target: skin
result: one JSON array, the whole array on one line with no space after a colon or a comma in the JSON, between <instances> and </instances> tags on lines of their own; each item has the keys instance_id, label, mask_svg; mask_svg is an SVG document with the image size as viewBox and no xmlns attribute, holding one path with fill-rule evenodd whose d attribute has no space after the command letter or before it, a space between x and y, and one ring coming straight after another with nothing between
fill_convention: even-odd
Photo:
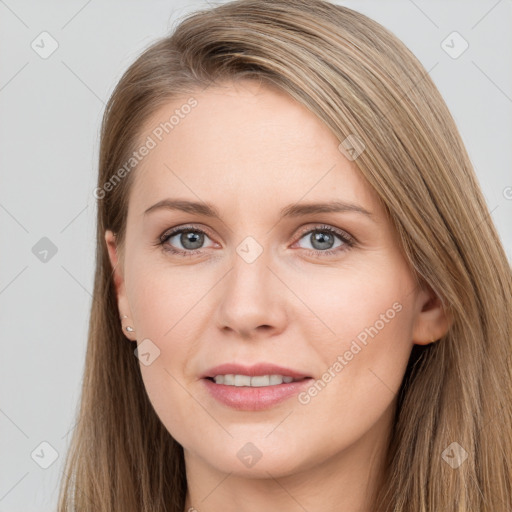
<instances>
[{"instance_id":1,"label":"skin","mask_svg":"<svg viewBox=\"0 0 512 512\"><path fill-rule=\"evenodd\" d=\"M249 80L212 87L193 94L199 104L139 163L129 201L125 246L116 248L115 236L108 230L105 236L114 273L120 315L135 331L124 335L138 344L148 337L161 353L150 365L139 364L144 384L155 411L169 432L184 448L188 485L185 510L214 511L370 511L369 497L382 477L382 465L399 389L413 344L427 344L443 336L450 326L438 299L430 291L418 287L400 249L397 236L374 190L364 181L355 164L338 149L339 141L311 112L281 91ZM305 405L296 396L261 412L239 411L218 403L207 391L199 375L214 365L232 361L248 365L263 361L283 365L319 379L349 348L357 336L397 303L402 307L355 356ZM190 225L207 232L199 255L186 257L165 252L156 242L170 228ZM372 216L352 211L308 214L297 218L279 218L279 211L287 205L340 200L364 207ZM144 215L145 210L166 197L210 202L218 209L222 220L163 208ZM335 254L329 256L310 236L323 233L322 224L345 231L358 241L351 248L336 236L326 241ZM165 105L143 126L141 141L186 101L188 96ZM250 235L264 250L254 262L248 264L235 250ZM249 441L262 453L259 462L247 468L236 454ZM178 234L165 242L179 251L187 251Z\"/></svg>"}]
</instances>

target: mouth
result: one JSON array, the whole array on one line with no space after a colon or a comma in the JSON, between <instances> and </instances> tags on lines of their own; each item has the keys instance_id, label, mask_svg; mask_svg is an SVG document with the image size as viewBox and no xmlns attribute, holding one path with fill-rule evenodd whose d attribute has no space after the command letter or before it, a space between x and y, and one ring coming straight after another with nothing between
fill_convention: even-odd
<instances>
[{"instance_id":1,"label":"mouth","mask_svg":"<svg viewBox=\"0 0 512 512\"><path fill-rule=\"evenodd\" d=\"M312 377L302 377L294 378L290 376L284 376L277 374L248 376L239 374L223 374L212 377L205 377L201 379L205 385L205 389L210 395L219 404L238 411L258 411L267 410L295 397L311 385Z\"/></svg>"},{"instance_id":2,"label":"mouth","mask_svg":"<svg viewBox=\"0 0 512 512\"><path fill-rule=\"evenodd\" d=\"M312 376L300 371L271 363L265 362L261 362L248 366L234 362L219 365L206 370L200 377L207 378L218 384L241 386L251 386L255 387L281 384L301 380L305 378L312 378Z\"/></svg>"},{"instance_id":3,"label":"mouth","mask_svg":"<svg viewBox=\"0 0 512 512\"><path fill-rule=\"evenodd\" d=\"M309 385L313 377L301 371L267 362L259 362L250 366L233 362L219 365L206 370L200 377L205 386L205 390L220 404L239 411L258 411L271 408L297 395Z\"/></svg>"},{"instance_id":4,"label":"mouth","mask_svg":"<svg viewBox=\"0 0 512 512\"><path fill-rule=\"evenodd\" d=\"M255 388L260 387L265 387L278 386L312 379L312 377L294 377L286 375L277 374L259 375L229 374L220 374L213 377L205 377L205 379L215 384L219 385L239 387L251 387Z\"/></svg>"}]
</instances>

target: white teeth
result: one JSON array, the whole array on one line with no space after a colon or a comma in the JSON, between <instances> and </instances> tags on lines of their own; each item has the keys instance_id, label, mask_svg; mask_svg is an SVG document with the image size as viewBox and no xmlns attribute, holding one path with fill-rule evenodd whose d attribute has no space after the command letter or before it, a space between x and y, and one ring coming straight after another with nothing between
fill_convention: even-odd
<instances>
[{"instance_id":1,"label":"white teeth","mask_svg":"<svg viewBox=\"0 0 512 512\"><path fill-rule=\"evenodd\" d=\"M254 376L226 374L228 375L218 375L214 377L215 384L221 384L242 387L240 386L260 387L276 385L279 385L283 383L291 383L294 379L288 376L274 375Z\"/></svg>"},{"instance_id":2,"label":"white teeth","mask_svg":"<svg viewBox=\"0 0 512 512\"><path fill-rule=\"evenodd\" d=\"M279 375L270 375L269 380L269 384L271 385L275 385L280 384L284 381L285 378ZM267 378L265 377L261 377L265 379ZM290 377L286 377L287 380Z\"/></svg>"},{"instance_id":3,"label":"white teeth","mask_svg":"<svg viewBox=\"0 0 512 512\"><path fill-rule=\"evenodd\" d=\"M249 376L239 375L235 375L234 378L234 385L237 386L247 386L251 385L251 379ZM224 383L226 384L226 380Z\"/></svg>"},{"instance_id":4,"label":"white teeth","mask_svg":"<svg viewBox=\"0 0 512 512\"><path fill-rule=\"evenodd\" d=\"M248 376L247 379L250 380L250 384L253 387L260 387L267 386L271 385L271 376L254 376L250 378ZM282 383L282 379L277 375L273 378L275 379L273 385Z\"/></svg>"}]
</instances>

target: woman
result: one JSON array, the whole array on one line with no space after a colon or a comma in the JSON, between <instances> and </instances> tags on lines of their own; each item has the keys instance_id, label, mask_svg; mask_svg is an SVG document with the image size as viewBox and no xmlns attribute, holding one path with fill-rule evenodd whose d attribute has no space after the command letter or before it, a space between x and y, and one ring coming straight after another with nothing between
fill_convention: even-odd
<instances>
[{"instance_id":1,"label":"woman","mask_svg":"<svg viewBox=\"0 0 512 512\"><path fill-rule=\"evenodd\" d=\"M108 103L103 123L98 184L97 268L81 406L62 485L59 511L102 511L333 510L401 512L461 511L506 512L512 504L512 390L511 359L512 285L510 268L454 121L433 82L415 57L388 30L358 12L318 0L240 0L195 13L181 22L172 35L149 47L124 74Z\"/></svg>"}]
</instances>

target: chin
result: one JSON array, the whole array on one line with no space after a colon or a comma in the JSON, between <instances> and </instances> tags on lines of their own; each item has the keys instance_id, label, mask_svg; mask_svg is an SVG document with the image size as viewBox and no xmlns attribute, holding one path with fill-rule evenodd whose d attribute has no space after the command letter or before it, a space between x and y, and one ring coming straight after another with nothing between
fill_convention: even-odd
<instances>
[{"instance_id":1,"label":"chin","mask_svg":"<svg viewBox=\"0 0 512 512\"><path fill-rule=\"evenodd\" d=\"M304 470L307 463L303 457L298 458L298 454L304 454L304 450L297 450L291 447L288 448L284 447L277 449L270 446L264 447L262 443L248 441L240 442L235 442L228 448L222 449L220 453L209 453L207 456L203 457L211 466L224 473L230 473L235 476L255 478L267 479L271 476L276 478L290 475Z\"/></svg>"}]
</instances>

